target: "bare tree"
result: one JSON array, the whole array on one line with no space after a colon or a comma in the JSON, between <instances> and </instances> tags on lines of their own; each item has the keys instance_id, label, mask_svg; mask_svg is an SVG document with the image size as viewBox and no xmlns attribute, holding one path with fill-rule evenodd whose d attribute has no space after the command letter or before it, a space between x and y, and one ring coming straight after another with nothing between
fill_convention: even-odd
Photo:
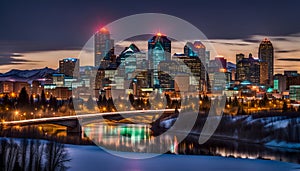
<instances>
[{"instance_id":1,"label":"bare tree","mask_svg":"<svg viewBox=\"0 0 300 171\"><path fill-rule=\"evenodd\" d=\"M67 151L65 150L64 145L64 144L54 142L51 142L47 143L45 151L46 158L46 162L45 169L46 171L67 170L69 167L66 166L65 163L71 161L71 160Z\"/></svg>"},{"instance_id":2,"label":"bare tree","mask_svg":"<svg viewBox=\"0 0 300 171\"><path fill-rule=\"evenodd\" d=\"M42 162L44 150L44 144L43 144L38 140L36 140L35 156L34 163L34 169L32 170L42 170L43 163Z\"/></svg>"},{"instance_id":3,"label":"bare tree","mask_svg":"<svg viewBox=\"0 0 300 171\"><path fill-rule=\"evenodd\" d=\"M12 138L10 141L4 139L0 141L0 170L3 171L35 170L38 171L43 170L47 171L66 170L70 167L64 165L71 160L68 153L63 144L58 143L54 142L49 142L45 144L40 142L39 140L32 140L24 139L19 143L21 144L15 143Z\"/></svg>"},{"instance_id":4,"label":"bare tree","mask_svg":"<svg viewBox=\"0 0 300 171\"><path fill-rule=\"evenodd\" d=\"M21 166L22 170L26 171L24 170L26 170L26 160L27 154L26 156L27 152L28 144L28 140L26 139L22 139L20 146L20 154Z\"/></svg>"},{"instance_id":5,"label":"bare tree","mask_svg":"<svg viewBox=\"0 0 300 171\"><path fill-rule=\"evenodd\" d=\"M0 165L0 169L4 171L10 171L14 170L16 161L18 160L18 152L19 148L17 144L11 139L9 143L6 139L3 140L1 140L1 144L0 159L1 160Z\"/></svg>"}]
</instances>

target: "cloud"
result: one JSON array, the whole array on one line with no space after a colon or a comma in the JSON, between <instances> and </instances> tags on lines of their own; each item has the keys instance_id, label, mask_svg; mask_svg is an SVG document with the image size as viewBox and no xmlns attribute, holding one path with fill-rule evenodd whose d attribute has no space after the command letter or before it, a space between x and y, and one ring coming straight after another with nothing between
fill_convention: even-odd
<instances>
[{"instance_id":1,"label":"cloud","mask_svg":"<svg viewBox=\"0 0 300 171\"><path fill-rule=\"evenodd\" d=\"M48 51L67 50L80 50L83 48L80 46L65 46L53 43L54 44L35 42L29 42L11 41L8 42L0 41L0 55L4 54L14 54L18 55L18 53L22 53L39 52Z\"/></svg>"},{"instance_id":2,"label":"cloud","mask_svg":"<svg viewBox=\"0 0 300 171\"><path fill-rule=\"evenodd\" d=\"M123 41L144 41L149 39L153 37L153 34L143 34L145 35L140 35L134 36Z\"/></svg>"},{"instance_id":3,"label":"cloud","mask_svg":"<svg viewBox=\"0 0 300 171\"><path fill-rule=\"evenodd\" d=\"M300 62L300 58L280 58L276 60L285 61L289 61L296 62Z\"/></svg>"},{"instance_id":4,"label":"cloud","mask_svg":"<svg viewBox=\"0 0 300 171\"><path fill-rule=\"evenodd\" d=\"M93 65L94 57L93 53L94 43L92 38L86 45L84 49L81 49L84 47L64 48L64 45L57 51L56 47L44 45L42 47L32 43L22 42L0 42L0 71L10 70L11 68L24 69L32 68L32 64L36 67L43 67L47 66L51 68L58 68L58 60L68 57L74 57L76 58L80 56L80 61L81 65ZM216 39L200 40L207 46L207 50L211 50L211 59L218 55L225 56L228 61L235 62L235 57L237 53L242 53L247 54L251 53L256 57L260 43L266 36L270 39L274 47L275 53L275 61L276 67L274 72L282 72L282 70L287 69L300 70L297 56L300 56L300 50L299 46L300 40L300 34L274 36L254 35L246 37L242 39ZM115 42L115 54L120 54L124 49L132 43L136 44L140 50L146 52L147 50L147 40L154 35L141 35L119 42ZM190 41L192 42L195 40L187 40L180 42L172 42L172 54L178 52L182 53L186 41Z\"/></svg>"},{"instance_id":5,"label":"cloud","mask_svg":"<svg viewBox=\"0 0 300 171\"><path fill-rule=\"evenodd\" d=\"M275 50L275 53L287 53L296 52L300 51L295 49L293 50Z\"/></svg>"},{"instance_id":6,"label":"cloud","mask_svg":"<svg viewBox=\"0 0 300 171\"><path fill-rule=\"evenodd\" d=\"M225 39L224 41L207 41L210 43L216 43L224 45L235 46L249 46L249 44L247 43L241 43L229 42L228 40L228 43Z\"/></svg>"},{"instance_id":7,"label":"cloud","mask_svg":"<svg viewBox=\"0 0 300 171\"><path fill-rule=\"evenodd\" d=\"M250 43L260 43L261 41L256 39L248 38L244 38L246 39L242 39L242 41Z\"/></svg>"},{"instance_id":8,"label":"cloud","mask_svg":"<svg viewBox=\"0 0 300 171\"><path fill-rule=\"evenodd\" d=\"M288 41L290 40L286 37L275 37L271 39L274 39L272 40L279 41Z\"/></svg>"},{"instance_id":9,"label":"cloud","mask_svg":"<svg viewBox=\"0 0 300 171\"><path fill-rule=\"evenodd\" d=\"M10 56L15 57L23 57L23 54L18 53L14 53Z\"/></svg>"},{"instance_id":10,"label":"cloud","mask_svg":"<svg viewBox=\"0 0 300 171\"><path fill-rule=\"evenodd\" d=\"M11 55L7 54L3 54L5 55L0 55L0 65L19 65L27 63L33 63L31 62L37 63L35 62L39 62L41 61L37 61L21 58L24 56L21 54L13 54Z\"/></svg>"},{"instance_id":11,"label":"cloud","mask_svg":"<svg viewBox=\"0 0 300 171\"><path fill-rule=\"evenodd\" d=\"M292 67L299 66L296 64L277 64L273 66L276 67L288 67L286 66Z\"/></svg>"},{"instance_id":12,"label":"cloud","mask_svg":"<svg viewBox=\"0 0 300 171\"><path fill-rule=\"evenodd\" d=\"M290 34L289 37L300 37L300 33L293 33L295 34Z\"/></svg>"}]
</instances>

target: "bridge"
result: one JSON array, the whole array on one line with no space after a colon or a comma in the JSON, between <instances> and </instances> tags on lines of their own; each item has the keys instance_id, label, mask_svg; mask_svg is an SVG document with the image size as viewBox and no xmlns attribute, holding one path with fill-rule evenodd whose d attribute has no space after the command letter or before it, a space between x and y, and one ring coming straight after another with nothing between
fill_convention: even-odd
<instances>
[{"instance_id":1,"label":"bridge","mask_svg":"<svg viewBox=\"0 0 300 171\"><path fill-rule=\"evenodd\" d=\"M176 110L174 109L161 109L157 110L144 110L124 111L112 112L100 113L84 114L68 116L54 117L42 118L32 119L22 120L12 121L8 121L0 122L0 126L4 127L15 126L27 126L32 125L49 124L53 124L67 127L67 134L73 134L80 133L82 132L80 123L86 123L105 118L111 118L124 116L145 115L157 115L157 113L172 113Z\"/></svg>"}]
</instances>

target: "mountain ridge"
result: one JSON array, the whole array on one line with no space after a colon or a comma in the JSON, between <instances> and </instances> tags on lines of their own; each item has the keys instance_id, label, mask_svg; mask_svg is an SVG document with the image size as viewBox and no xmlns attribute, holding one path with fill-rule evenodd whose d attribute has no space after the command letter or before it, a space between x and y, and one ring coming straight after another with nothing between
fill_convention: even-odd
<instances>
[{"instance_id":1,"label":"mountain ridge","mask_svg":"<svg viewBox=\"0 0 300 171\"><path fill-rule=\"evenodd\" d=\"M45 67L46 68L34 69L30 70L26 69L26 70L13 69L5 73L0 73L0 81L18 81L27 82L31 82L34 80L42 79L46 78L50 78L51 74L59 72L56 70L51 68Z\"/></svg>"}]
</instances>

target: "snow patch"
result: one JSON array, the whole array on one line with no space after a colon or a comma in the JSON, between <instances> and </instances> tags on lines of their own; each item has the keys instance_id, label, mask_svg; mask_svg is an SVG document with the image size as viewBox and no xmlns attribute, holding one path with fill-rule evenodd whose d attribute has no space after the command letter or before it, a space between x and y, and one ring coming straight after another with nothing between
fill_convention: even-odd
<instances>
[{"instance_id":1,"label":"snow patch","mask_svg":"<svg viewBox=\"0 0 300 171\"><path fill-rule=\"evenodd\" d=\"M162 127L168 129L175 123L176 119L177 118L172 118L170 119L164 120L160 122L160 127Z\"/></svg>"},{"instance_id":2,"label":"snow patch","mask_svg":"<svg viewBox=\"0 0 300 171\"><path fill-rule=\"evenodd\" d=\"M274 140L272 141L271 141L267 143L264 144L267 146L272 146L276 147L287 148L300 149L300 143L288 143L284 141L282 141L278 142Z\"/></svg>"},{"instance_id":3,"label":"snow patch","mask_svg":"<svg viewBox=\"0 0 300 171\"><path fill-rule=\"evenodd\" d=\"M267 124L266 126L265 124L265 128L272 128L276 129L285 128L288 126L289 122L289 120L281 120L273 122Z\"/></svg>"}]
</instances>

